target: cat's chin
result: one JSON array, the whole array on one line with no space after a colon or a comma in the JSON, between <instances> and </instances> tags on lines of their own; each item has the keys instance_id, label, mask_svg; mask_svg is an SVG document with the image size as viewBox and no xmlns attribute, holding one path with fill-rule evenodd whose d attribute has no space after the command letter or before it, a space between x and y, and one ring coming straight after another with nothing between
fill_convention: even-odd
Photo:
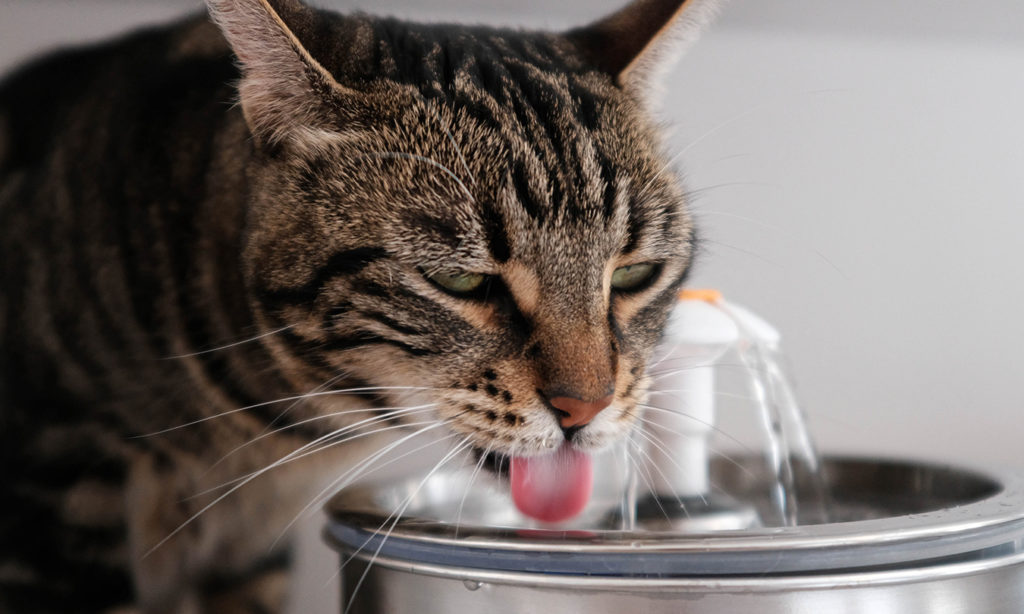
<instances>
[{"instance_id":1,"label":"cat's chin","mask_svg":"<svg viewBox=\"0 0 1024 614\"><path fill-rule=\"evenodd\" d=\"M564 442L559 442L555 445L543 447L517 454L506 453L483 447L472 447L473 463L480 466L481 470L489 473L495 478L503 482L507 481L512 463L514 458L540 457L555 453ZM588 433L584 431L576 434L568 444L573 448L585 454L592 455L600 452L619 441L621 437L605 433Z\"/></svg>"},{"instance_id":2,"label":"cat's chin","mask_svg":"<svg viewBox=\"0 0 1024 614\"><path fill-rule=\"evenodd\" d=\"M488 452L481 448L474 448L473 453L477 463L480 465L482 471L489 472L492 476L500 481L505 481L508 479L511 462L511 457L505 454L496 452Z\"/></svg>"}]
</instances>

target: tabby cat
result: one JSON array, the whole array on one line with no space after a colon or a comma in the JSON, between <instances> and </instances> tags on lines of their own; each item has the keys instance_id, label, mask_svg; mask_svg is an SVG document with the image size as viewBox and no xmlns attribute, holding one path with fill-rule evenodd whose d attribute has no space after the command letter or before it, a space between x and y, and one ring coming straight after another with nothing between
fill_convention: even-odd
<instances>
[{"instance_id":1,"label":"tabby cat","mask_svg":"<svg viewBox=\"0 0 1024 614\"><path fill-rule=\"evenodd\" d=\"M56 53L8 77L0 88L0 435L5 476L0 491L0 612L278 612L287 590L288 543L271 540L319 490L380 447L377 431L436 427L465 458L501 468L559 450L578 458L620 437L638 420L647 360L692 261L694 233L679 180L671 171L651 115L657 75L711 16L708 0L638 0L589 26L558 34L412 22L315 10L295 0L208 0L209 14L98 46Z\"/></svg>"}]
</instances>

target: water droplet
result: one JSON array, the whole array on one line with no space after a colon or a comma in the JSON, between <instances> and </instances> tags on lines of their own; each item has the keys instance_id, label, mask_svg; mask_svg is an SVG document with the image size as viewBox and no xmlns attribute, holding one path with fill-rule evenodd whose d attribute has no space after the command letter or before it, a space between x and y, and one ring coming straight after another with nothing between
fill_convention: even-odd
<instances>
[{"instance_id":1,"label":"water droplet","mask_svg":"<svg viewBox=\"0 0 1024 614\"><path fill-rule=\"evenodd\" d=\"M466 579L463 583L466 589L471 591L475 591L479 589L482 585L480 582L473 580Z\"/></svg>"}]
</instances>

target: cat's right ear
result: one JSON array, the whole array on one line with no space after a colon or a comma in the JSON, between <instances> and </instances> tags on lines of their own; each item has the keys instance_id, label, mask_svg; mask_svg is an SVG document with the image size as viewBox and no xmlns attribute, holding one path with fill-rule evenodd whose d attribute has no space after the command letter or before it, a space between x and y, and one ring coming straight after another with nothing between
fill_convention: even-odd
<instances>
[{"instance_id":1,"label":"cat's right ear","mask_svg":"<svg viewBox=\"0 0 1024 614\"><path fill-rule=\"evenodd\" d=\"M655 106L650 90L660 89L664 74L696 39L715 14L719 0L633 0L622 9L587 26L570 31L566 35L596 66L611 75L621 87L633 92L649 106Z\"/></svg>"},{"instance_id":2,"label":"cat's right ear","mask_svg":"<svg viewBox=\"0 0 1024 614\"><path fill-rule=\"evenodd\" d=\"M332 133L340 100L349 94L309 53L287 23L309 22L313 12L297 0L206 0L211 16L226 37L241 66L243 77L239 85L240 100L244 115L252 133L260 144L272 147L288 144L304 147L314 146Z\"/></svg>"}]
</instances>

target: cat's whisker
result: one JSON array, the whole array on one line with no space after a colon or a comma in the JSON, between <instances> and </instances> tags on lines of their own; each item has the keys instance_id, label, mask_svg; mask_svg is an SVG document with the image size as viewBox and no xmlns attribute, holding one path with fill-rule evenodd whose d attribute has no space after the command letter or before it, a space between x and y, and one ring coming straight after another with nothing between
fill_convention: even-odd
<instances>
[{"instance_id":1,"label":"cat's whisker","mask_svg":"<svg viewBox=\"0 0 1024 614\"><path fill-rule=\"evenodd\" d=\"M172 360L181 359L199 356L216 352L236 347L257 341L286 331L296 326L292 324L286 326L237 341L207 349L184 354L174 355L162 357L161 360Z\"/></svg>"},{"instance_id":2,"label":"cat's whisker","mask_svg":"<svg viewBox=\"0 0 1024 614\"><path fill-rule=\"evenodd\" d=\"M385 526L391 523L367 564L365 569L349 595L349 601L342 614L348 614L356 596L388 538L394 530L405 511L432 476L458 454L471 446L470 436L467 436L458 444L428 472L413 491L405 498L400 507L389 516L377 529L374 533L377 534ZM356 549L340 567L338 573L367 545L372 538L368 538L360 548Z\"/></svg>"},{"instance_id":3,"label":"cat's whisker","mask_svg":"<svg viewBox=\"0 0 1024 614\"><path fill-rule=\"evenodd\" d=\"M369 457L362 460L336 478L311 499L282 530L269 549L274 550L276 545L288 532L296 522L319 504L323 503L326 499L343 490L359 479L369 474L367 468L373 466L376 461L385 456L411 439L430 431L436 427L428 427L417 431L382 448ZM433 440L374 467L373 471L379 470L404 458L457 436L455 432L439 439ZM449 422L435 423L438 427Z\"/></svg>"},{"instance_id":4,"label":"cat's whisker","mask_svg":"<svg viewBox=\"0 0 1024 614\"><path fill-rule=\"evenodd\" d=\"M777 100L771 100L762 102L744 110L721 122L690 141L679 153L684 154L708 138L720 131L743 119L772 105L780 104L783 101Z\"/></svg>"},{"instance_id":5,"label":"cat's whisker","mask_svg":"<svg viewBox=\"0 0 1024 614\"><path fill-rule=\"evenodd\" d=\"M750 478L757 479L757 475L748 468L719 450L709 446L709 451L713 454L722 458L734 465ZM663 439L651 432L646 432L645 438L667 455L671 457L670 451ZM715 485L712 481L709 488L722 492L727 492L727 490ZM683 469L678 463L673 460L671 462L678 468Z\"/></svg>"},{"instance_id":6,"label":"cat's whisker","mask_svg":"<svg viewBox=\"0 0 1024 614\"><path fill-rule=\"evenodd\" d=\"M322 499L332 496L350 486L357 481L366 477L416 453L449 440L459 434L454 432L416 447L384 462L377 464L373 464L378 460L409 440L432 429L422 429L399 442L394 442L376 453L371 457L362 461L351 471L351 475L347 477L335 487L334 492L324 493ZM449 424L448 421L442 424Z\"/></svg>"},{"instance_id":7,"label":"cat's whisker","mask_svg":"<svg viewBox=\"0 0 1024 614\"><path fill-rule=\"evenodd\" d=\"M706 237L702 239L703 243L724 247L750 257L770 266L782 269L786 268L784 265L755 252L724 242L711 239Z\"/></svg>"},{"instance_id":8,"label":"cat's whisker","mask_svg":"<svg viewBox=\"0 0 1024 614\"><path fill-rule=\"evenodd\" d=\"M276 404L299 400L336 395L356 394L386 390L430 390L434 388L422 387L390 386L382 386L378 387L365 387L324 391L290 396L237 408L191 421L180 425L144 434L132 436L131 439L137 439L153 437L168 433L176 430L193 426L215 419L245 411Z\"/></svg>"},{"instance_id":9,"label":"cat's whisker","mask_svg":"<svg viewBox=\"0 0 1024 614\"><path fill-rule=\"evenodd\" d=\"M637 432L640 437L656 448L666 456L671 464L681 471L686 471L678 462L662 439L654 434L641 430ZM669 481L661 465L652 462L648 464L655 469L665 482ZM686 508L680 496L675 492L672 493L686 514ZM643 453L648 460L652 459L645 449ZM700 495L702 499L705 495Z\"/></svg>"},{"instance_id":10,"label":"cat's whisker","mask_svg":"<svg viewBox=\"0 0 1024 614\"><path fill-rule=\"evenodd\" d=\"M370 430L360 431L346 427L323 435L301 446L292 452L286 460L280 459L268 468L270 468L297 461L320 452L331 447L387 432L428 425L437 425L449 423L447 421L429 420L425 421L397 424L391 424L387 426ZM264 468L232 479L217 486L211 487L188 498L193 499L227 487L255 476L267 468ZM379 417L358 428L365 428L389 421L389 417Z\"/></svg>"},{"instance_id":11,"label":"cat's whisker","mask_svg":"<svg viewBox=\"0 0 1024 614\"><path fill-rule=\"evenodd\" d=\"M195 513L177 527L155 545L144 553L143 558L147 558L151 554L206 512L218 503L258 477L288 462L307 455L302 453L324 438L322 437L314 441L304 445L265 467L247 476L221 495ZM319 452L338 443L338 441L315 450L309 454ZM431 424L439 426L445 423L432 421Z\"/></svg>"},{"instance_id":12,"label":"cat's whisker","mask_svg":"<svg viewBox=\"0 0 1024 614\"><path fill-rule=\"evenodd\" d=\"M725 182L706 186L699 188L694 188L686 190L685 194L688 199L694 200L706 193L724 188L735 187L756 187L781 188L780 184L775 184L767 182L741 181ZM693 212L698 215L703 215L702 211L697 210Z\"/></svg>"},{"instance_id":13,"label":"cat's whisker","mask_svg":"<svg viewBox=\"0 0 1024 614\"><path fill-rule=\"evenodd\" d=\"M274 420L266 425L264 429L264 433L269 430L295 407L302 403L303 399L299 399L290 404L276 416ZM336 375L309 391L305 394L311 394L323 391L331 385L344 378L347 374L343 372Z\"/></svg>"},{"instance_id":14,"label":"cat's whisker","mask_svg":"<svg viewBox=\"0 0 1024 614\"><path fill-rule=\"evenodd\" d=\"M227 491L202 508L187 519L144 553L141 558L146 559L153 553L197 519L203 514L221 501L235 492L239 489L266 472L275 467L278 463L275 463L270 466L255 472L235 485Z\"/></svg>"},{"instance_id":15,"label":"cat's whisker","mask_svg":"<svg viewBox=\"0 0 1024 614\"><path fill-rule=\"evenodd\" d=\"M656 381L665 377L691 371L698 369L704 369L713 367L712 363L703 362L697 363L692 363L688 362L682 366L668 365L661 367L667 362L678 362L685 359L675 359L659 361L656 365L652 365L653 369L649 368L646 374ZM717 367L718 363L713 365Z\"/></svg>"},{"instance_id":16,"label":"cat's whisker","mask_svg":"<svg viewBox=\"0 0 1024 614\"><path fill-rule=\"evenodd\" d=\"M627 456L632 464L637 475L646 487L646 492L653 492L655 489L653 477L646 463L637 455L643 452L642 445L637 441L634 440L629 442L626 451ZM635 453L629 451L631 446Z\"/></svg>"},{"instance_id":17,"label":"cat's whisker","mask_svg":"<svg viewBox=\"0 0 1024 614\"><path fill-rule=\"evenodd\" d=\"M449 452L445 454L421 480L415 489L400 502L388 517L379 525L374 533L378 533L383 528L394 518L394 523L397 524L405 510L422 488L436 472L459 453L471 446L470 436L464 436ZM357 556L373 538L372 534L367 540L352 552L345 561L343 561L335 575ZM446 440L459 434L452 433ZM394 525L388 529L388 536L393 529Z\"/></svg>"},{"instance_id":18,"label":"cat's whisker","mask_svg":"<svg viewBox=\"0 0 1024 614\"><path fill-rule=\"evenodd\" d=\"M447 139L452 145L470 182L475 185L477 181L469 166L461 148L455 139L454 136L435 108L423 99L424 105L437 121L437 123L445 133Z\"/></svg>"},{"instance_id":19,"label":"cat's whisker","mask_svg":"<svg viewBox=\"0 0 1024 614\"><path fill-rule=\"evenodd\" d=\"M646 373L651 376L664 374L671 369L671 374L700 368L725 367L742 368L744 364L738 363L727 363L718 361L712 362L704 360L698 360L693 357L684 355L673 355L673 351L676 347L685 346L686 342L680 342L675 345L662 345L663 356L647 365ZM685 363L681 366L675 366L681 362Z\"/></svg>"},{"instance_id":20,"label":"cat's whisker","mask_svg":"<svg viewBox=\"0 0 1024 614\"><path fill-rule=\"evenodd\" d=\"M471 474L459 504L456 515L454 526L455 537L457 540L461 524L462 515L465 503L475 481L483 467L487 459L487 455L493 450L493 443L490 443L482 452Z\"/></svg>"},{"instance_id":21,"label":"cat's whisker","mask_svg":"<svg viewBox=\"0 0 1024 614\"><path fill-rule=\"evenodd\" d=\"M237 477L215 486L205 489L182 500L188 501L193 500L223 489L231 487L265 472L266 469L271 469L302 460L303 459L335 446L388 432L428 425L432 426L438 424L435 420L398 425L393 425L355 434L334 442L326 443L319 441L322 445L320 447L306 446L295 452L301 452L296 456L276 461L274 465L257 470Z\"/></svg>"},{"instance_id":22,"label":"cat's whisker","mask_svg":"<svg viewBox=\"0 0 1024 614\"><path fill-rule=\"evenodd\" d=\"M671 170L683 155L684 155L685 151L681 151L676 153L667 160L656 173L651 176L637 192L639 198L646 196L649 190L654 187L658 181L666 172Z\"/></svg>"},{"instance_id":23,"label":"cat's whisker","mask_svg":"<svg viewBox=\"0 0 1024 614\"><path fill-rule=\"evenodd\" d=\"M270 423L266 425L261 435L235 448L224 455L210 466L200 477L203 477L218 466L229 457L252 442L262 438L272 427L272 426L293 408L302 402L307 395L319 392L324 388L344 377L344 373L335 376L306 393L302 398L296 400L287 407ZM280 432L280 428L279 430L274 432Z\"/></svg>"},{"instance_id":24,"label":"cat's whisker","mask_svg":"<svg viewBox=\"0 0 1024 614\"><path fill-rule=\"evenodd\" d=\"M646 375L650 378L652 382L656 382L665 378L671 376L698 370L712 368L718 369L719 367L731 369L740 369L748 371L743 364L733 363L717 362L713 364L704 362L698 363L688 363L682 366L666 365L666 361L660 361L647 370ZM674 359L670 362L674 363L684 359Z\"/></svg>"},{"instance_id":25,"label":"cat's whisker","mask_svg":"<svg viewBox=\"0 0 1024 614\"><path fill-rule=\"evenodd\" d=\"M658 407L645 404L637 404L646 411L657 411L675 415L689 420L720 435L741 446L747 451L753 451L749 447L739 440L732 436L724 430L710 422L695 417L683 411ZM680 431L655 422L643 416L638 416L637 420L645 424L651 425L658 429L677 435L686 436L686 433Z\"/></svg>"},{"instance_id":26,"label":"cat's whisker","mask_svg":"<svg viewBox=\"0 0 1024 614\"><path fill-rule=\"evenodd\" d=\"M349 429L355 430L370 423L389 421L394 418L427 411L437 406L436 402L428 404L408 407L362 408L352 409L314 416L303 420L286 425L270 431L266 431L231 450L210 466L207 472L213 469L229 457L241 450L261 440L280 433L309 423L352 414L370 412L378 414L342 428L342 431ZM338 434L337 430L332 434Z\"/></svg>"},{"instance_id":27,"label":"cat's whisker","mask_svg":"<svg viewBox=\"0 0 1024 614\"><path fill-rule=\"evenodd\" d=\"M634 440L630 440L626 449L626 453L634 467L636 474L645 484L649 492L655 491L653 476L647 466L651 463L643 462L643 458L639 458L628 450L630 445L638 453L645 454L640 443ZM658 506L667 519L669 514L661 505L660 501L655 500Z\"/></svg>"},{"instance_id":28,"label":"cat's whisker","mask_svg":"<svg viewBox=\"0 0 1024 614\"><path fill-rule=\"evenodd\" d=\"M420 481L415 489L408 495L400 503L377 529L378 531L382 528L393 518L397 521L411 502L430 479L435 474L456 456L460 453L472 447L472 436L465 435L440 459L436 463L424 476ZM361 550L361 548L353 552L353 556ZM456 436L459 434L452 434Z\"/></svg>"},{"instance_id":29,"label":"cat's whisker","mask_svg":"<svg viewBox=\"0 0 1024 614\"><path fill-rule=\"evenodd\" d=\"M725 211L713 210L699 210L700 217L724 217L749 223L758 227L785 235L790 238L796 238L795 235L789 234L782 228L776 225L765 222L752 217Z\"/></svg>"},{"instance_id":30,"label":"cat's whisker","mask_svg":"<svg viewBox=\"0 0 1024 614\"><path fill-rule=\"evenodd\" d=\"M789 104L795 95L789 96L781 96L774 99L764 101L737 113L714 126L690 141L679 153L684 154L718 132L751 115L758 112L785 104ZM806 96L828 94L833 94L836 92L841 92L844 90L821 90L817 91L806 91L798 94L802 96Z\"/></svg>"},{"instance_id":31,"label":"cat's whisker","mask_svg":"<svg viewBox=\"0 0 1024 614\"><path fill-rule=\"evenodd\" d=\"M757 477L739 461L728 454L714 447L709 447L710 452L734 465L743 472L751 477ZM656 424L642 416L638 416L638 421L644 424L651 425L658 429L680 436L686 436L686 434L675 429L668 428L661 424ZM756 452L751 447L732 436L720 428L712 426L712 430L718 433L742 447L746 452ZM679 413L674 411L655 407L645 407L645 409L650 409L674 413ZM696 421L706 426L707 423L694 419ZM691 417L684 414L679 414L687 417Z\"/></svg>"},{"instance_id":32,"label":"cat's whisker","mask_svg":"<svg viewBox=\"0 0 1024 614\"><path fill-rule=\"evenodd\" d=\"M388 445L387 449L376 453L369 458L374 461L407 440L438 427L450 424L459 417L458 415L441 421L433 421L412 423L409 425L398 425L401 426L414 426L429 425L428 427L411 434L400 441ZM395 458L379 465L373 469L375 471L399 459ZM367 467L371 464L365 459L355 466L357 467L361 466ZM368 474L359 469L359 472L352 479L357 479ZM438 442L429 442L424 446L413 450L413 452L421 450L425 447L432 445ZM437 441L444 441L456 435L454 433ZM343 483L339 489L344 487L350 484L351 480ZM400 458L406 457L409 453L405 453ZM333 443L331 445L337 445Z\"/></svg>"},{"instance_id":33,"label":"cat's whisker","mask_svg":"<svg viewBox=\"0 0 1024 614\"><path fill-rule=\"evenodd\" d=\"M654 371L648 370L647 374L655 381L664 377L698 369L703 369L710 368L726 370L739 370L745 373L755 372L762 373L767 373L766 369L755 365L750 365L740 362L716 362L712 365L708 363L689 364L679 367L673 367L655 370Z\"/></svg>"},{"instance_id":34,"label":"cat's whisker","mask_svg":"<svg viewBox=\"0 0 1024 614\"><path fill-rule=\"evenodd\" d=\"M447 424L449 420L441 421L432 419L417 422L393 424L387 427L383 427L374 432L357 432L353 433L353 429L347 427L334 431L315 440L314 445L322 446L309 452L303 452L303 457L309 455L317 453L324 449L372 434L393 430L399 430L426 424ZM368 422L362 428L373 426L377 424L389 422L391 418L381 417Z\"/></svg>"},{"instance_id":35,"label":"cat's whisker","mask_svg":"<svg viewBox=\"0 0 1024 614\"><path fill-rule=\"evenodd\" d=\"M476 202L472 193L461 179L452 171L446 166L430 158L416 154L405 152L380 152L376 153L364 154L364 156L388 159L405 159L428 164L437 168L454 180L466 195L470 202Z\"/></svg>"},{"instance_id":36,"label":"cat's whisker","mask_svg":"<svg viewBox=\"0 0 1024 614\"><path fill-rule=\"evenodd\" d=\"M750 217L724 211L712 210L701 210L698 215L702 218L712 216L725 217L746 222L774 232L790 243L802 244L807 252L814 256L845 279L850 280L849 276L836 264L822 252L817 249L807 240L778 226ZM765 184L753 183L749 185L775 185L773 184Z\"/></svg>"},{"instance_id":37,"label":"cat's whisker","mask_svg":"<svg viewBox=\"0 0 1024 614\"><path fill-rule=\"evenodd\" d=\"M747 394L736 393L723 390L716 390L712 392L715 398L721 398L734 399L746 401L752 401L756 398ZM666 395L671 397L679 393L685 393L689 390L685 388L663 389L659 388L650 392L649 397Z\"/></svg>"},{"instance_id":38,"label":"cat's whisker","mask_svg":"<svg viewBox=\"0 0 1024 614\"><path fill-rule=\"evenodd\" d=\"M655 463L651 462L651 458L649 454L639 442L634 442L636 446L636 451L642 456L636 461L642 469L641 477L646 475L646 481L649 491L654 492L654 476L651 472L651 466L665 479L666 475ZM664 507L659 498L653 499L667 521L671 521L672 517ZM685 505L676 492L671 493L676 500L685 515L689 516L689 513Z\"/></svg>"}]
</instances>

